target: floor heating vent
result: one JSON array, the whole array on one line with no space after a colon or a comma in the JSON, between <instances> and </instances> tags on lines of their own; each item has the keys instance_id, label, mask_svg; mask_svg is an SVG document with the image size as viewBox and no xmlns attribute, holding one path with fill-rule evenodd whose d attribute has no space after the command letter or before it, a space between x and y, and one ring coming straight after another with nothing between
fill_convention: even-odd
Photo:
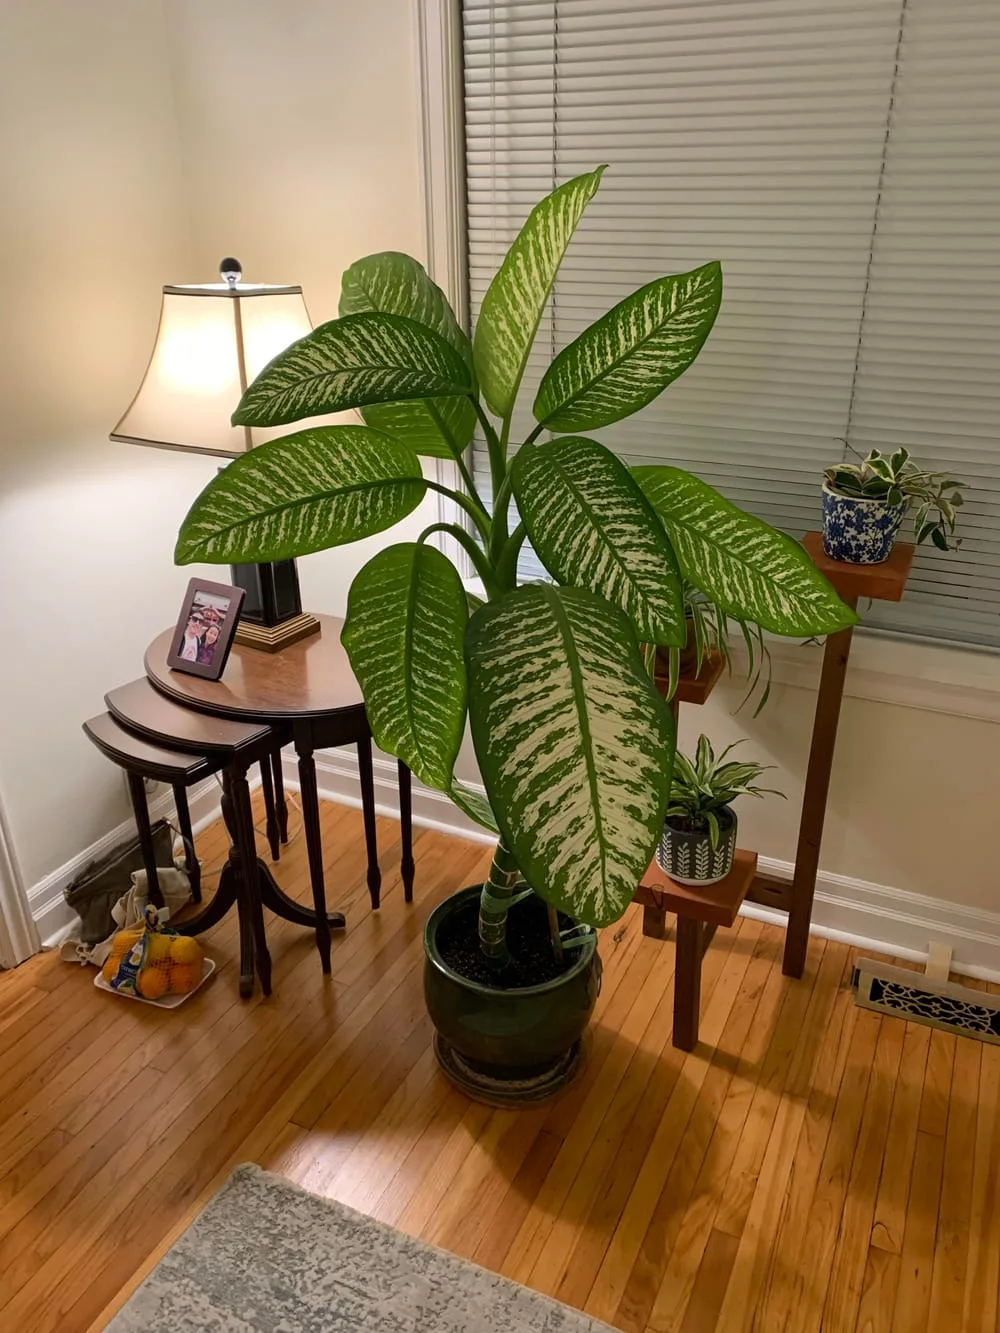
<instances>
[{"instance_id":1,"label":"floor heating vent","mask_svg":"<svg viewBox=\"0 0 1000 1333\"><path fill-rule=\"evenodd\" d=\"M852 977L856 1003L865 1008L972 1037L987 1042L1000 1044L1000 997L911 970L897 967L873 959L859 958Z\"/></svg>"}]
</instances>

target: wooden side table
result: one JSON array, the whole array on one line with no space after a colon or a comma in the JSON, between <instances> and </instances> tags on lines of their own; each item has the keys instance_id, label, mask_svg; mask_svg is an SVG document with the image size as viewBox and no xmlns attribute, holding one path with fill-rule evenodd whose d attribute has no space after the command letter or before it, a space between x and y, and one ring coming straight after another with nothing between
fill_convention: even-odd
<instances>
[{"instance_id":1,"label":"wooden side table","mask_svg":"<svg viewBox=\"0 0 1000 1333\"><path fill-rule=\"evenodd\" d=\"M644 908L643 934L653 936L658 924L660 939L666 936L666 912L677 915L673 1032L673 1046L690 1052L698 1044L702 959L718 927L731 927L753 881L757 864L757 853L737 849L730 874L717 884L705 886L686 886L673 881L653 860L634 900Z\"/></svg>"},{"instance_id":2,"label":"wooden side table","mask_svg":"<svg viewBox=\"0 0 1000 1333\"><path fill-rule=\"evenodd\" d=\"M746 896L748 900L789 913L782 968L784 975L800 978L804 971L835 744L853 633L852 626L827 637L814 719L809 759L804 789L793 879L791 883L769 875L757 875ZM845 602L855 609L860 598L895 601L901 600L914 557L914 545L897 542L889 559L879 565L856 565L829 559L823 551L821 533L811 532L804 536L802 545Z\"/></svg>"}]
</instances>

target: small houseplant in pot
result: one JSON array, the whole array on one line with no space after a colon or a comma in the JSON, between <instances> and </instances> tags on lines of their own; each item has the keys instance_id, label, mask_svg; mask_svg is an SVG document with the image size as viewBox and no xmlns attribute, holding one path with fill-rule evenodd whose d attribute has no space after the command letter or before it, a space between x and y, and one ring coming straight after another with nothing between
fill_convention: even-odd
<instances>
[{"instance_id":1,"label":"small houseplant in pot","mask_svg":"<svg viewBox=\"0 0 1000 1333\"><path fill-rule=\"evenodd\" d=\"M736 797L747 794L762 797L766 794L784 796L779 792L754 785L768 766L753 762L725 761L738 742L730 745L716 758L708 737L703 734L698 739L694 762L680 752L676 752L669 802L657 854L657 861L663 871L682 884L705 886L721 882L730 871L736 846L737 817L731 806Z\"/></svg>"},{"instance_id":2,"label":"small houseplant in pot","mask_svg":"<svg viewBox=\"0 0 1000 1333\"><path fill-rule=\"evenodd\" d=\"M904 517L912 510L917 544L930 540L940 550L947 551L954 543L958 509L963 505L962 482L949 474L924 471L915 464L904 447L885 457L877 448L856 463L845 462L826 469L822 495L824 551L830 558L857 564L879 564L888 559Z\"/></svg>"},{"instance_id":3,"label":"small houseplant in pot","mask_svg":"<svg viewBox=\"0 0 1000 1333\"><path fill-rule=\"evenodd\" d=\"M426 923L425 991L442 1061L451 1074L496 1100L550 1090L568 1075L598 987L595 929L622 916L659 840L669 797L674 745L674 719L651 681L639 644L681 647L685 636L682 577L725 610L782 635L828 633L857 621L795 541L741 511L695 477L671 466L630 468L586 433L640 411L695 360L712 326L722 297L718 263L651 282L626 298L558 354L543 377L532 405L537 425L516 449L510 427L527 359L563 253L603 174L601 168L559 186L533 209L486 293L471 342L424 268L408 256L386 252L360 260L344 273L339 315L284 351L250 384L233 417L234 423L280 425L348 408L360 408L365 423L296 430L237 459L205 487L181 527L177 561L244 562L296 557L384 532L412 512L430 489L450 497L457 521L430 523L416 540L386 545L360 570L351 587L343 636L377 743L499 837L488 880L441 905ZM441 528L465 549L480 578L485 601L469 599L458 570L433 542ZM489 452L492 496L480 495L463 457L478 424ZM455 781L454 765L468 723L487 798ZM518 552L527 536L553 581L518 584ZM420 456L452 459L465 487L452 487L424 476ZM533 975L531 960L548 951L545 972ZM511 958L515 942L527 938L526 956ZM512 499L520 520L509 526Z\"/></svg>"}]
</instances>

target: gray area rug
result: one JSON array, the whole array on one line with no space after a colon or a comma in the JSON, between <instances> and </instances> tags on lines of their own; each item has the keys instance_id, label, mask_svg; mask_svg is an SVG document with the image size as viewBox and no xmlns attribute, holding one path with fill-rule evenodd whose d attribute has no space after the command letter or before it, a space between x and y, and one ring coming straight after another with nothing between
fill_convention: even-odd
<instances>
[{"instance_id":1,"label":"gray area rug","mask_svg":"<svg viewBox=\"0 0 1000 1333\"><path fill-rule=\"evenodd\" d=\"M608 1326L462 1259L418 1241L338 1203L320 1199L253 1165L242 1165L233 1174L108 1326L106 1333L340 1333L358 1330L406 1333L598 1333Z\"/></svg>"}]
</instances>

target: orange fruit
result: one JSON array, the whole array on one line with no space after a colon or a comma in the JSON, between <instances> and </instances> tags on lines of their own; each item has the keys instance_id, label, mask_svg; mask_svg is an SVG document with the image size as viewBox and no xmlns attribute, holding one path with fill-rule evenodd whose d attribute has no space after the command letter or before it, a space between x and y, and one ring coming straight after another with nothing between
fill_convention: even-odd
<instances>
[{"instance_id":1,"label":"orange fruit","mask_svg":"<svg viewBox=\"0 0 1000 1333\"><path fill-rule=\"evenodd\" d=\"M197 962L174 963L170 970L170 992L174 994L186 994L195 989L202 977L202 964L200 958Z\"/></svg>"},{"instance_id":2,"label":"orange fruit","mask_svg":"<svg viewBox=\"0 0 1000 1333\"><path fill-rule=\"evenodd\" d=\"M201 948L195 939L183 936L178 936L171 939L170 950L170 958L173 965L183 964L191 966L197 965L199 977L202 958Z\"/></svg>"},{"instance_id":3,"label":"orange fruit","mask_svg":"<svg viewBox=\"0 0 1000 1333\"><path fill-rule=\"evenodd\" d=\"M171 946L174 938L157 932L148 932L145 960L147 964L155 965L162 962L167 963L171 956Z\"/></svg>"},{"instance_id":4,"label":"orange fruit","mask_svg":"<svg viewBox=\"0 0 1000 1333\"><path fill-rule=\"evenodd\" d=\"M154 1000L161 998L168 993L169 977L168 970L164 968L146 966L138 973L137 986L139 994L145 999Z\"/></svg>"}]
</instances>

